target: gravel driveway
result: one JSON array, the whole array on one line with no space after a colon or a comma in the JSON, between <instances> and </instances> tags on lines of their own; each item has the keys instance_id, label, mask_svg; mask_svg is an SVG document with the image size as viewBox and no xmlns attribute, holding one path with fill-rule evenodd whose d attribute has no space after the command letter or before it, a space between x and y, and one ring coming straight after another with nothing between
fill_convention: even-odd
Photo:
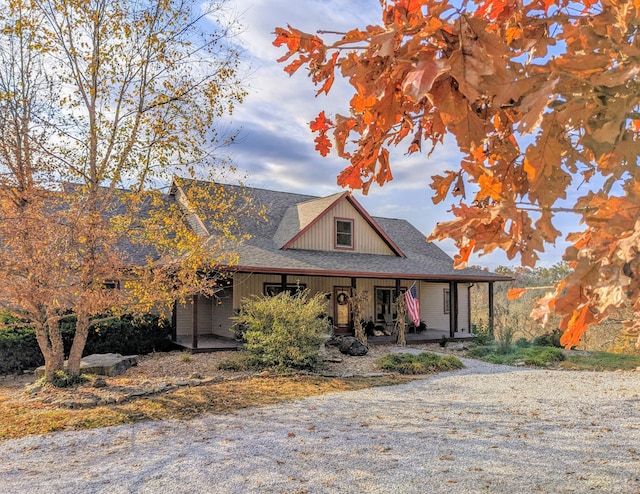
<instances>
[{"instance_id":1,"label":"gravel driveway","mask_svg":"<svg viewBox=\"0 0 640 494\"><path fill-rule=\"evenodd\" d=\"M15 493L398 493L550 493L575 492L640 493L640 372L602 373L513 369L464 359L465 370L437 375L404 385L325 395L258 409L247 409L234 414L212 416L187 422L157 422L27 438L0 443L0 491Z\"/></svg>"}]
</instances>

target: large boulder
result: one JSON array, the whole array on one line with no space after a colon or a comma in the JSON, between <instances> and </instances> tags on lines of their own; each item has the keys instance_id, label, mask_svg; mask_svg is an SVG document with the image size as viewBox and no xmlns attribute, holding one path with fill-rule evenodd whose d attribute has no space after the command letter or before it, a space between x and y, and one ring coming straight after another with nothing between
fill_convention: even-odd
<instances>
[{"instance_id":1,"label":"large boulder","mask_svg":"<svg viewBox=\"0 0 640 494\"><path fill-rule=\"evenodd\" d=\"M341 353L353 356L361 356L366 355L368 351L368 347L364 345L354 337L348 336L342 338L339 345L339 349Z\"/></svg>"},{"instance_id":2,"label":"large boulder","mask_svg":"<svg viewBox=\"0 0 640 494\"><path fill-rule=\"evenodd\" d=\"M93 354L82 358L80 368L81 374L92 374L112 377L123 373L132 366L137 365L137 356L125 356L115 353L109 353L107 354ZM42 366L36 369L35 374L38 378L44 376L46 367ZM65 369L67 366L67 362L65 362Z\"/></svg>"}]
</instances>

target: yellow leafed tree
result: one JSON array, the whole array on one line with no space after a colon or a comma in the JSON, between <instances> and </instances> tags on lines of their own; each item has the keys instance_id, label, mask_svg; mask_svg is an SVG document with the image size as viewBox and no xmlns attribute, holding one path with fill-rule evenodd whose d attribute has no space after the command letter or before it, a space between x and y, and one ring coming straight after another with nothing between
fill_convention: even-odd
<instances>
[{"instance_id":1,"label":"yellow leafed tree","mask_svg":"<svg viewBox=\"0 0 640 494\"><path fill-rule=\"evenodd\" d=\"M0 307L34 326L49 380L63 367L64 356L59 326L61 318L77 319L75 336L69 357L68 373L77 375L89 328L98 318L168 306L194 293L213 294L221 266L233 265L234 255L225 248L225 240L242 238L236 224L239 211L229 212L238 197L215 185L198 187L196 183L183 190L176 181L172 196L156 188L174 174L189 177L209 171L216 178L230 167L219 151L234 136L217 133L217 122L245 97L237 72L238 53L228 42L228 28L233 19L225 19L224 0L204 4L194 1L40 0L3 2L0 11L0 276L4 283L0 295ZM197 229L192 220L194 211L210 226L208 233ZM114 290L112 281L119 282L121 290Z\"/></svg>"}]
</instances>

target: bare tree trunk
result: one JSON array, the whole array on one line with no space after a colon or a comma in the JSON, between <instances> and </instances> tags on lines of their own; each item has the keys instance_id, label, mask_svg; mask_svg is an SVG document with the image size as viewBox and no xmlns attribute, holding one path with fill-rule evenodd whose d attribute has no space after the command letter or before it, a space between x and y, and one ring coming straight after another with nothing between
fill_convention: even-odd
<instances>
[{"instance_id":1,"label":"bare tree trunk","mask_svg":"<svg viewBox=\"0 0 640 494\"><path fill-rule=\"evenodd\" d=\"M70 376L80 376L80 367L82 356L88 335L89 327L89 323L90 323L88 314L84 313L77 314L76 328L72 346L69 355L67 367L67 371Z\"/></svg>"},{"instance_id":2,"label":"bare tree trunk","mask_svg":"<svg viewBox=\"0 0 640 494\"><path fill-rule=\"evenodd\" d=\"M45 378L49 383L54 381L55 373L64 369L64 348L62 338L58 324L59 320L56 318L48 320L46 324L38 324L36 327L36 338L41 351L45 360Z\"/></svg>"}]
</instances>

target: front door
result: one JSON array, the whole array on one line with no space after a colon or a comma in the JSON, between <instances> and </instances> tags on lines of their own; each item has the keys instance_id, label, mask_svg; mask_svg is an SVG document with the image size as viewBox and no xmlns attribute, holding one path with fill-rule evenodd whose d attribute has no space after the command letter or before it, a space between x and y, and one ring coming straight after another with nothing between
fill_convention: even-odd
<instances>
[{"instance_id":1,"label":"front door","mask_svg":"<svg viewBox=\"0 0 640 494\"><path fill-rule=\"evenodd\" d=\"M340 333L347 333L351 331L352 327L352 320L349 299L351 292L351 287L334 287L334 305L333 303L334 311L334 320L335 332Z\"/></svg>"}]
</instances>

